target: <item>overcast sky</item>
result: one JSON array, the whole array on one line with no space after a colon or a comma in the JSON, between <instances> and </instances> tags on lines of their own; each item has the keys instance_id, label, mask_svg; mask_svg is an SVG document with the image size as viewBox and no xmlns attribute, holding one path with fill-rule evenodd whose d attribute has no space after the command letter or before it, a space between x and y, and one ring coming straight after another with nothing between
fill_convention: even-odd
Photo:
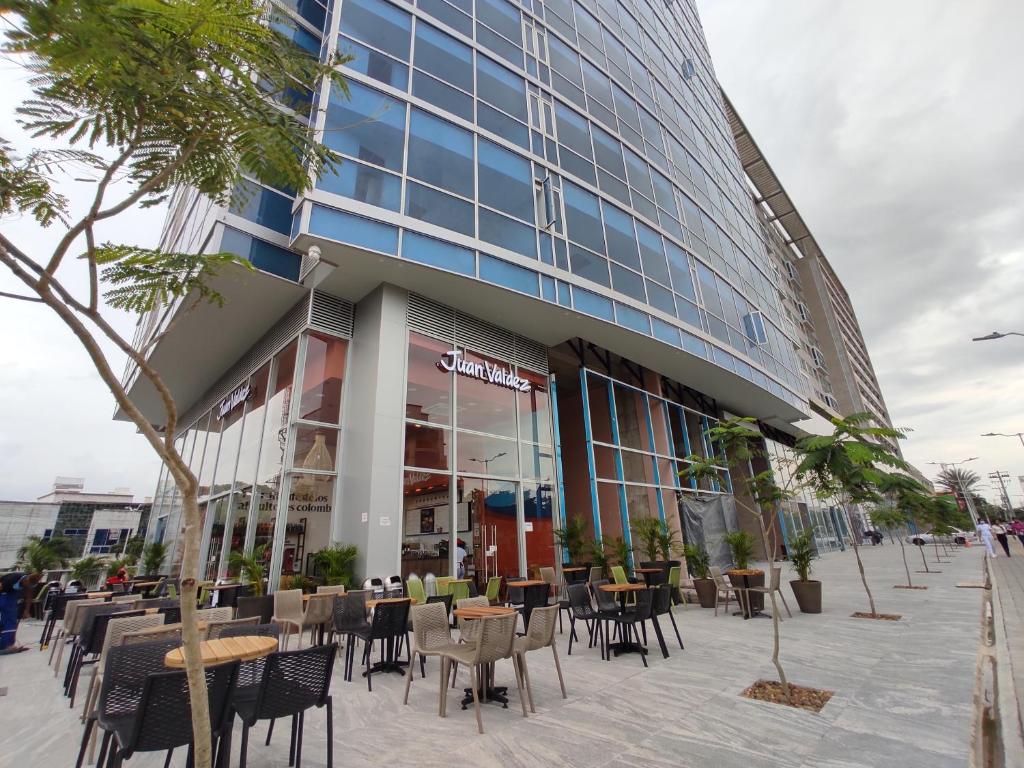
<instances>
[{"instance_id":1,"label":"overcast sky","mask_svg":"<svg viewBox=\"0 0 1024 768\"><path fill-rule=\"evenodd\" d=\"M894 423L915 429L904 448L908 458L931 476L929 462L981 457L970 465L983 476L998 468L1011 472L1014 502L1022 499L1017 475L1024 475L1024 449L1015 439L978 437L981 432L1024 430L1024 337L972 344L970 338L996 329L1024 331L1024 107L1018 78L1024 70L1024 48L1017 39L1024 26L1024 5L1014 0L902 0L898 3L860 0L698 0L718 77L851 294ZM0 299L0 499L32 499L48 490L55 474L83 475L90 490L130 486L140 498L153 492L157 464L132 426L112 421L113 403L66 329L42 307ZM164 214L156 210L121 216L105 236L154 246ZM22 73L0 61L0 136L16 137L12 109L27 93ZM2 221L3 233L30 252L52 248L56 232L41 232L31 221ZM16 288L10 277L0 274L0 291ZM131 333L132 318L117 317L118 326ZM79 183L73 193L82 200L90 187Z\"/></svg>"}]
</instances>

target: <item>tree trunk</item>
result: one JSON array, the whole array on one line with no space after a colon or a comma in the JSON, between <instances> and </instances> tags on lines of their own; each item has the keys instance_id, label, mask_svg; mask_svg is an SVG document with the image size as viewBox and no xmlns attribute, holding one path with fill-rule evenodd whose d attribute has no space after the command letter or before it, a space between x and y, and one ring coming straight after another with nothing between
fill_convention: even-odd
<instances>
[{"instance_id":1,"label":"tree trunk","mask_svg":"<svg viewBox=\"0 0 1024 768\"><path fill-rule=\"evenodd\" d=\"M924 545L922 544L919 548L922 559L925 569L926 574L931 572L928 565L926 558L924 554Z\"/></svg>"},{"instance_id":2,"label":"tree trunk","mask_svg":"<svg viewBox=\"0 0 1024 768\"><path fill-rule=\"evenodd\" d=\"M898 544L900 544L902 557L907 577L907 587L913 587L912 582L906 555L905 549L905 545L901 537Z\"/></svg>"},{"instance_id":3,"label":"tree trunk","mask_svg":"<svg viewBox=\"0 0 1024 768\"><path fill-rule=\"evenodd\" d=\"M877 617L877 613L873 597L866 578L865 571L859 552L859 545L851 522L850 524L851 534L851 542L854 552L860 576L869 601L871 617ZM847 521L851 521L851 516L849 514L849 509L844 505Z\"/></svg>"},{"instance_id":4,"label":"tree trunk","mask_svg":"<svg viewBox=\"0 0 1024 768\"><path fill-rule=\"evenodd\" d=\"M202 526L194 483L193 490L183 497L183 507L185 523L183 540L184 544L182 567L181 594L182 635L186 675L188 681L193 728L194 762L196 768L212 768L212 752L209 707L204 669L200 649L200 639L197 622L197 597L200 543Z\"/></svg>"}]
</instances>

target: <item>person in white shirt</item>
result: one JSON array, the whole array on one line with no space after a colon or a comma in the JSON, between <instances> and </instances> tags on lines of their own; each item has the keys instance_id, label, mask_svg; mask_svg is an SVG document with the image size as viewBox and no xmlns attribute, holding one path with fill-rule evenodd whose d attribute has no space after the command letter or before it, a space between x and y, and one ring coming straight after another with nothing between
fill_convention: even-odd
<instances>
[{"instance_id":1,"label":"person in white shirt","mask_svg":"<svg viewBox=\"0 0 1024 768\"><path fill-rule=\"evenodd\" d=\"M1001 524L997 522L991 525L991 531L999 542L1005 553L1006 557L1010 557L1007 529Z\"/></svg>"},{"instance_id":2,"label":"person in white shirt","mask_svg":"<svg viewBox=\"0 0 1024 768\"><path fill-rule=\"evenodd\" d=\"M465 575L465 566L464 561L468 554L465 548L465 543L462 539L458 539L455 555L457 572L457 578L462 579Z\"/></svg>"},{"instance_id":3,"label":"person in white shirt","mask_svg":"<svg viewBox=\"0 0 1024 768\"><path fill-rule=\"evenodd\" d=\"M985 546L989 556L993 558L997 556L993 547L992 536L992 530L986 519L981 519L977 526L977 531L984 546Z\"/></svg>"}]
</instances>

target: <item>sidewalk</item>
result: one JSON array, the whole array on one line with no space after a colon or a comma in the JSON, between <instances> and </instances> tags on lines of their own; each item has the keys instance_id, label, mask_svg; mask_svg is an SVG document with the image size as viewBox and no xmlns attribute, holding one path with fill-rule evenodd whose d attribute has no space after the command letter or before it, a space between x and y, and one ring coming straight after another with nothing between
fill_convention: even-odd
<instances>
[{"instance_id":1,"label":"sidewalk","mask_svg":"<svg viewBox=\"0 0 1024 768\"><path fill-rule=\"evenodd\" d=\"M568 634L557 635L569 699L561 698L550 654L535 654L529 659L537 713L522 719L514 687L508 710L490 704L483 709L485 735L477 735L473 712L460 710L452 691L446 720L437 718L437 663L428 661L426 681L416 675L408 706L401 705L405 681L397 675L374 676L372 694L360 677L344 683L338 663L332 682L335 718L336 764L351 768L449 768L453 765L524 768L560 765L582 768L962 768L969 762L974 668L978 644L982 589L956 589L957 582L977 581L982 571L982 549L959 550L948 563L934 564L928 547L929 566L943 572L911 575L928 591L892 590L905 580L899 547L886 541L885 546L861 548L879 612L903 614L899 623L854 619L849 614L869 609L852 552L826 554L814 563L814 577L824 581L824 614L813 616L799 613L788 584L793 574L784 564L784 591L795 616L782 622L782 660L791 681L836 692L821 714L741 698L738 693L758 679L775 677L770 660L772 623L764 619L749 620L689 605L675 610L686 648L681 652L669 632L670 659L652 652L647 670L632 653L606 662L584 642L566 656ZM47 654L33 650L0 660L0 720L0 766L66 766L73 765L81 731L78 709L71 711L46 663ZM288 730L279 728L270 747L263 747L264 725L250 739L249 768L276 768L287 764ZM314 709L305 720L304 767L325 766L323 713ZM134 757L131 768L160 768L163 754ZM19 641L30 644L39 639L39 622L23 623ZM497 664L498 684L512 682L511 663ZM920 552L908 546L912 571L921 567ZM183 765L183 752L171 764ZM459 688L469 683L461 672Z\"/></svg>"},{"instance_id":2,"label":"sidewalk","mask_svg":"<svg viewBox=\"0 0 1024 768\"><path fill-rule=\"evenodd\" d=\"M1001 674L997 666L998 692L999 696L1001 736L1007 757L1013 755L1014 760L1024 756L1024 724L1021 719L1024 714L1024 549L1014 537L1010 542L1011 558L1006 558L998 547L998 556L990 561L990 569L995 590L993 605L993 619L996 623L996 643L1004 646L995 650L998 663L1008 663L1010 675Z\"/></svg>"}]
</instances>

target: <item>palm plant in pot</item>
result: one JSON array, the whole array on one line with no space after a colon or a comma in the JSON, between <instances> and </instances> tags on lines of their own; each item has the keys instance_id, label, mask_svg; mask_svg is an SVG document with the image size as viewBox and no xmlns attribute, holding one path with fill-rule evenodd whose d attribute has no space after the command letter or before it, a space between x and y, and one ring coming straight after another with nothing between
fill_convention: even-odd
<instances>
[{"instance_id":1,"label":"palm plant in pot","mask_svg":"<svg viewBox=\"0 0 1024 768\"><path fill-rule=\"evenodd\" d=\"M811 571L811 564L816 555L813 543L811 530L807 529L789 541L788 552L790 563L798 578L790 581L791 587L801 612L814 614L821 613L822 598L821 581L809 579Z\"/></svg>"},{"instance_id":2,"label":"palm plant in pot","mask_svg":"<svg viewBox=\"0 0 1024 768\"><path fill-rule=\"evenodd\" d=\"M568 564L582 565L587 548L586 536L587 532L587 527L585 519L577 514L567 518L564 527L556 528L553 532L559 548L568 553L569 559Z\"/></svg>"},{"instance_id":3,"label":"palm plant in pot","mask_svg":"<svg viewBox=\"0 0 1024 768\"><path fill-rule=\"evenodd\" d=\"M641 566L646 568L650 564L654 564L657 559L660 550L659 546L662 522L658 517L643 517L634 521L632 525L632 532L634 540L640 553L646 557L646 562Z\"/></svg>"},{"instance_id":4,"label":"palm plant in pot","mask_svg":"<svg viewBox=\"0 0 1024 768\"><path fill-rule=\"evenodd\" d=\"M684 548L684 553L688 570L691 575L701 608L714 608L716 592L714 581L710 577L710 559L705 547L687 543Z\"/></svg>"},{"instance_id":5,"label":"palm plant in pot","mask_svg":"<svg viewBox=\"0 0 1024 768\"><path fill-rule=\"evenodd\" d=\"M763 587L765 582L765 572L760 569L753 569L749 567L749 562L754 550L755 538L747 531L738 530L726 533L723 538L729 547L734 565L726 572L733 586L745 590L751 587ZM764 609L764 594L757 592L746 592L749 603L749 610L752 614Z\"/></svg>"}]
</instances>

